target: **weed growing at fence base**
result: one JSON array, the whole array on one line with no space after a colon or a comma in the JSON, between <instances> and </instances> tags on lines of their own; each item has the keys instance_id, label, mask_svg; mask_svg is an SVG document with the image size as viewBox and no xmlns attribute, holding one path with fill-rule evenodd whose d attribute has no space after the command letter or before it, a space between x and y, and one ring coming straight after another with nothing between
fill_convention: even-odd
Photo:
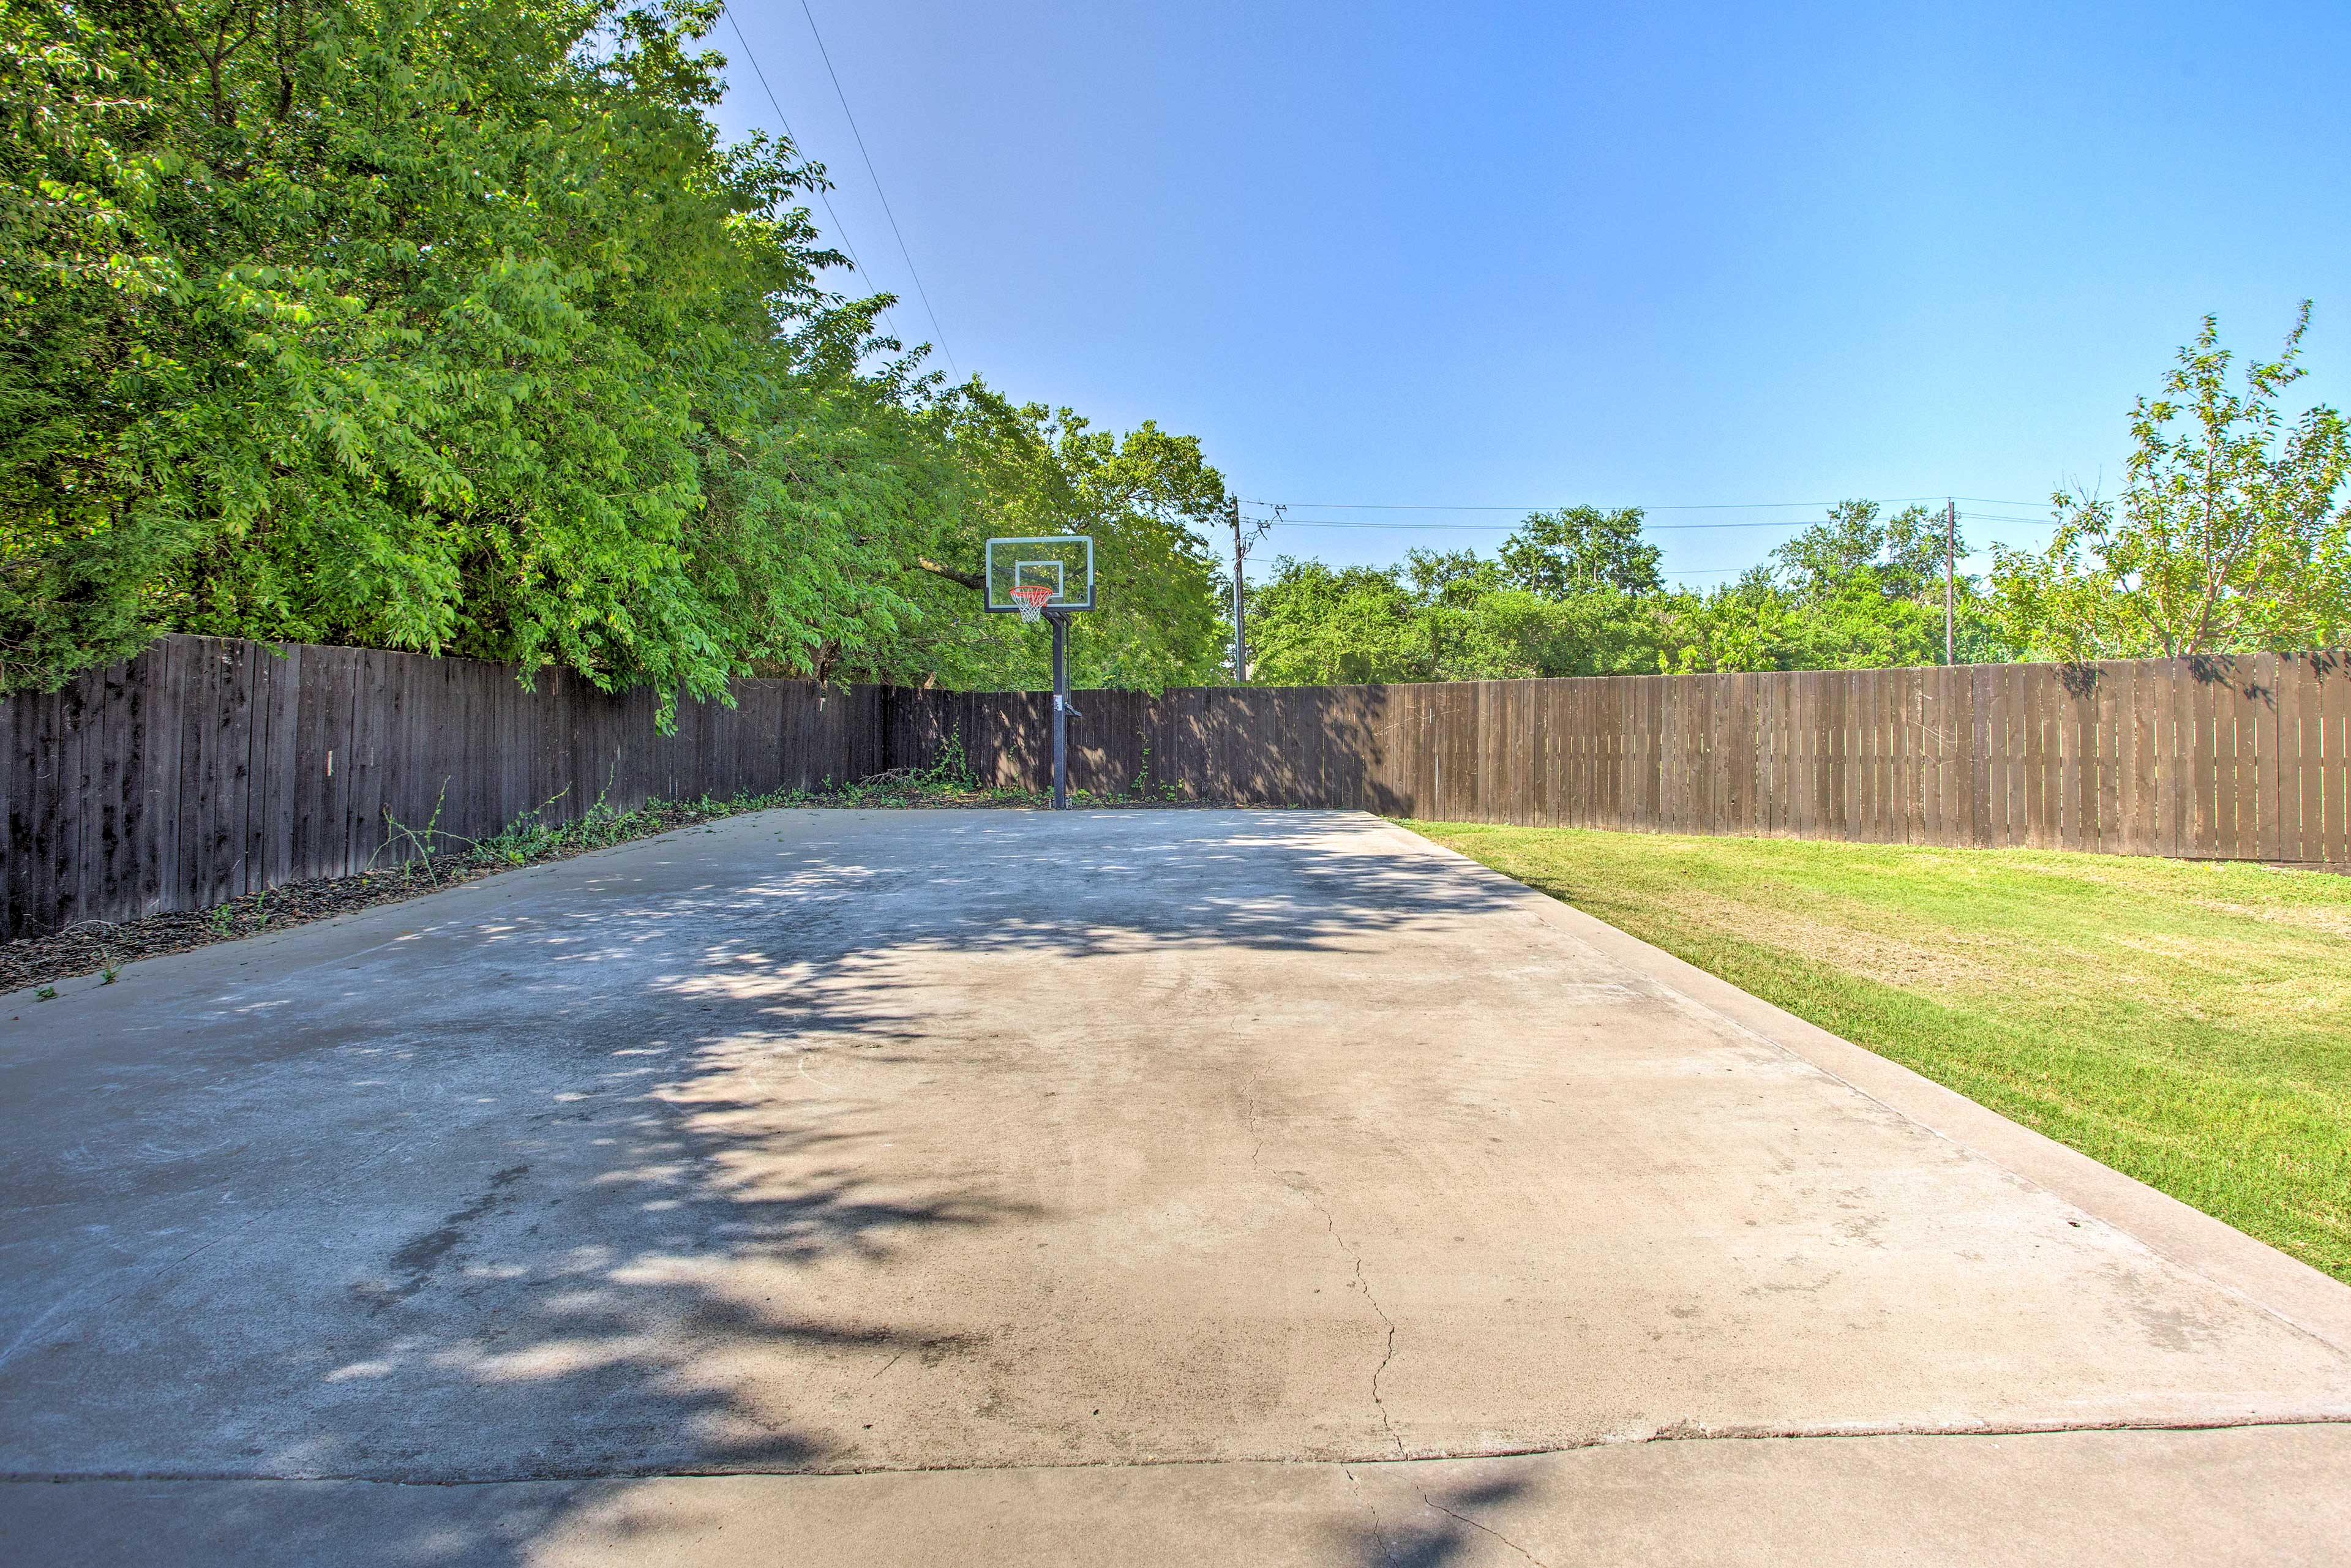
<instances>
[{"instance_id":1,"label":"weed growing at fence base","mask_svg":"<svg viewBox=\"0 0 2351 1568\"><path fill-rule=\"evenodd\" d=\"M2351 877L2230 864L2022 851L1978 851L1411 822L1415 831L1576 906L2351 1282Z\"/></svg>"},{"instance_id":2,"label":"weed growing at fence base","mask_svg":"<svg viewBox=\"0 0 2351 1568\"><path fill-rule=\"evenodd\" d=\"M285 884L203 910L160 915L126 922L88 922L51 935L0 945L0 993L91 972L111 984L122 963L243 937L418 895L496 872L559 859L751 811L791 807L927 808L1042 808L1048 798L1029 791L979 786L956 749L929 769L902 769L848 784L679 801L654 800L626 810L597 803L577 821L561 821L549 805L526 814L495 835L476 841L440 831L435 818L418 827L390 821L390 839L376 865L358 875ZM1144 800L1102 800L1077 791L1072 802L1083 806L1146 804Z\"/></svg>"}]
</instances>

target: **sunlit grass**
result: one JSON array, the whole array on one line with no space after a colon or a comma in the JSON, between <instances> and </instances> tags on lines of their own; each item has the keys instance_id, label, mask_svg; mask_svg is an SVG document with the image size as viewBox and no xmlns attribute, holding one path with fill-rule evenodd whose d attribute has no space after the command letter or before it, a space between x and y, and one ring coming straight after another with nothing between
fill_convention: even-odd
<instances>
[{"instance_id":1,"label":"sunlit grass","mask_svg":"<svg viewBox=\"0 0 2351 1568\"><path fill-rule=\"evenodd\" d=\"M2022 851L1976 851L1409 822L1415 831L1546 892L2351 1282L2351 877L2251 866Z\"/></svg>"}]
</instances>

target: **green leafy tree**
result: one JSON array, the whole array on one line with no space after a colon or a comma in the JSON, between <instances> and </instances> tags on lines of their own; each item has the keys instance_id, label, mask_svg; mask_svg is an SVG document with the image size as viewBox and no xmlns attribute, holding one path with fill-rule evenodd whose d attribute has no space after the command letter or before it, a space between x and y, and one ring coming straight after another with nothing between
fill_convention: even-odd
<instances>
[{"instance_id":1,"label":"green leafy tree","mask_svg":"<svg viewBox=\"0 0 2351 1568\"><path fill-rule=\"evenodd\" d=\"M1249 605L1250 638L1254 653L1251 679L1266 685L1368 684L1430 678L1426 643L1412 625L1417 606L1394 569L1333 568L1322 562L1279 557L1270 580L1251 585Z\"/></svg>"},{"instance_id":2,"label":"green leafy tree","mask_svg":"<svg viewBox=\"0 0 2351 1568\"><path fill-rule=\"evenodd\" d=\"M726 620L687 570L708 476L779 413L768 392L790 372L822 308L813 276L831 260L789 200L815 177L771 142L719 150L705 114L720 91L716 57L690 51L716 9L495 0L458 6L406 0L216 0L65 8L33 0L9 9L21 74L49 70L53 132L20 152L8 198L29 229L57 202L101 214L61 236L68 273L137 279L127 303L59 283L16 288L11 313L43 311L88 353L75 376L42 365L12 379L46 395L39 426L14 421L0 451L17 577L1 631L21 666L54 665L59 653L115 653L152 626L449 651L576 667L602 682L714 692L732 667ZM102 604L59 590L118 532L138 538ZM11 244L15 271L39 273L47 250ZM826 602L844 635L866 607Z\"/></svg>"},{"instance_id":3,"label":"green leafy tree","mask_svg":"<svg viewBox=\"0 0 2351 1568\"><path fill-rule=\"evenodd\" d=\"M710 695L739 673L991 681L1031 676L1042 655L940 590L977 559L977 539L1016 518L1097 532L1110 612L1081 624L1079 661L1095 678L1164 683L1212 668L1216 599L1196 528L1223 489L1194 442L1147 426L1122 439L971 387L946 392L873 322L889 298L845 299L819 282L843 260L817 235L803 203L824 176L777 141L722 144L710 120L724 61L698 46L719 13L709 0L14 0L0 14L0 687L49 684L169 629L445 652L573 668L605 685Z\"/></svg>"},{"instance_id":4,"label":"green leafy tree","mask_svg":"<svg viewBox=\"0 0 2351 1568\"><path fill-rule=\"evenodd\" d=\"M1467 638L1447 678L1522 678L1533 676L1571 676L1658 672L1662 652L1656 595L1635 595L1604 586L1555 598L1507 588L1486 596L1479 603L1472 637Z\"/></svg>"},{"instance_id":5,"label":"green leafy tree","mask_svg":"<svg viewBox=\"0 0 2351 1568\"><path fill-rule=\"evenodd\" d=\"M1656 612L1661 631L1662 667L1674 673L1774 670L1801 667L1800 606L1767 565L1758 565L1742 573L1736 582L1708 593L1677 591L1664 596Z\"/></svg>"},{"instance_id":6,"label":"green leafy tree","mask_svg":"<svg viewBox=\"0 0 2351 1568\"><path fill-rule=\"evenodd\" d=\"M1833 506L1825 521L1809 527L1772 552L1776 570L1800 601L1824 601L1865 589L1888 599L1932 600L1939 607L1943 591L1947 534L1941 516L1916 504L1881 521L1879 505L1857 498ZM1963 536L1952 533L1950 555L1961 559L1968 553Z\"/></svg>"},{"instance_id":7,"label":"green leafy tree","mask_svg":"<svg viewBox=\"0 0 2351 1568\"><path fill-rule=\"evenodd\" d=\"M862 343L863 311L830 312L817 326L840 337L801 373L782 378L768 391L764 417L747 422L729 437L726 460L705 466L705 507L686 537L688 572L719 616L731 659L748 674L832 679L906 674L925 612L905 558L938 549L960 519L962 477L954 452L938 437L936 414L904 359L871 376L855 372Z\"/></svg>"},{"instance_id":8,"label":"green leafy tree","mask_svg":"<svg viewBox=\"0 0 2351 1568\"><path fill-rule=\"evenodd\" d=\"M1499 574L1504 584L1554 600L1595 589L1611 589L1630 596L1655 593L1662 588L1661 550L1643 538L1643 514L1637 507L1604 511L1588 505L1530 514L1499 551Z\"/></svg>"},{"instance_id":9,"label":"green leafy tree","mask_svg":"<svg viewBox=\"0 0 2351 1568\"><path fill-rule=\"evenodd\" d=\"M2351 508L2342 499L2351 443L2343 416L2322 403L2289 420L2279 395L2305 373L2298 361L2311 310L2304 301L2277 358L2245 364L2241 392L2229 386L2232 352L2220 347L2216 318L2207 316L2195 340L2182 348L2158 396L2136 401L2129 424L2134 444L2118 507L2078 490L2053 497L2060 527L2046 552L1998 552L1992 582L2010 638L2036 656L2066 659L2302 649L2339 645L2351 636Z\"/></svg>"},{"instance_id":10,"label":"green leafy tree","mask_svg":"<svg viewBox=\"0 0 2351 1568\"><path fill-rule=\"evenodd\" d=\"M1965 537L1946 528L1940 514L1915 505L1886 517L1877 503L1855 498L1833 506L1827 518L1802 530L1732 584L1708 594L1677 592L1658 608L1667 629L1667 667L1685 671L1876 668L1939 664L1944 660L1945 559L1967 553ZM1955 654L1962 663L2005 656L2004 645L1975 580L1954 573Z\"/></svg>"},{"instance_id":11,"label":"green leafy tree","mask_svg":"<svg viewBox=\"0 0 2351 1568\"><path fill-rule=\"evenodd\" d=\"M1253 679L1267 684L1362 683L1589 674L1658 668L1659 644L1646 599L1607 585L1574 587L1557 598L1512 584L1503 565L1468 551L1414 550L1396 567L1337 569L1283 557L1270 581L1252 586L1249 614L1256 653Z\"/></svg>"},{"instance_id":12,"label":"green leafy tree","mask_svg":"<svg viewBox=\"0 0 2351 1568\"><path fill-rule=\"evenodd\" d=\"M1097 610L1073 618L1068 638L1072 681L1152 690L1215 678L1224 646L1216 567L1202 536L1225 506L1225 486L1194 437L1171 434L1149 422L1124 435L1096 429L1071 410L1013 403L976 380L942 401L930 416L942 446L955 459L956 486L952 515L901 565L896 584L919 612L898 643L875 649L858 672L872 678L975 687L1031 687L1050 684L1050 635L1012 617L982 612L978 570L987 537L1081 532L1094 539Z\"/></svg>"},{"instance_id":13,"label":"green leafy tree","mask_svg":"<svg viewBox=\"0 0 2351 1568\"><path fill-rule=\"evenodd\" d=\"M130 479L137 460L121 447L144 406L152 326L181 281L156 212L162 187L176 171L172 158L150 152L157 116L142 95L150 73L141 52L100 21L103 12L15 2L0 9L0 690L51 683L68 670L110 658L142 643L154 615L141 596L158 562L185 559L196 539L193 523Z\"/></svg>"}]
</instances>

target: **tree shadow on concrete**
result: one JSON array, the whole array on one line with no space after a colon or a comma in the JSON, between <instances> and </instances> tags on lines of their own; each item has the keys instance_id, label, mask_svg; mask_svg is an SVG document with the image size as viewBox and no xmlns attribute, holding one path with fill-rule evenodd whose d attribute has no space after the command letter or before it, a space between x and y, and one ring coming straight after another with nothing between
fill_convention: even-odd
<instances>
[{"instance_id":1,"label":"tree shadow on concrete","mask_svg":"<svg viewBox=\"0 0 2351 1568\"><path fill-rule=\"evenodd\" d=\"M1522 1496L1528 1490L1525 1481L1510 1478L1498 1478L1448 1489L1429 1488L1414 1492L1417 1506L1398 1518L1374 1507L1371 1524L1349 1528L1342 1546L1345 1560L1370 1568L1442 1568L1472 1557L1519 1562L1537 1561L1526 1550L1480 1517Z\"/></svg>"},{"instance_id":2,"label":"tree shadow on concrete","mask_svg":"<svg viewBox=\"0 0 2351 1568\"><path fill-rule=\"evenodd\" d=\"M1089 813L1105 832L1057 853L1032 817L970 812L933 814L949 846L940 863L887 869L822 858L810 871L743 888L716 911L758 918L760 935L790 935L841 954L880 945L1044 951L1070 956L1163 946L1235 946L1264 951L1338 951L1413 924L1477 917L1535 896L1505 879L1435 849L1410 855L1361 848L1362 818L1276 810L1238 813L1249 829L1235 833L1226 812ZM907 894L921 901L923 929L909 933L893 899ZM799 906L788 915L776 908L779 894Z\"/></svg>"},{"instance_id":3,"label":"tree shadow on concrete","mask_svg":"<svg viewBox=\"0 0 2351 1568\"><path fill-rule=\"evenodd\" d=\"M25 1331L0 1369L0 1429L17 1473L314 1477L438 1483L872 1468L840 1412L774 1380L790 1367L877 1377L896 1363L969 1354L912 1308L849 1310L826 1296L828 1271L856 1260L910 1267L947 1238L1045 1218L1036 1203L974 1169L878 1177L872 1154L926 1114L920 1104L849 1106L773 1092L778 1075L805 1073L819 1049L888 1065L916 1045L887 955L939 947L1084 959L1176 944L1342 952L1414 922L1458 919L1529 895L1460 861L1364 850L1358 823L1267 812L1241 832L1186 811L1102 835L1087 853L972 812L930 826L938 852L890 853L870 834L795 838L754 864L715 859L705 882L645 874L661 844L604 858L548 896L450 921L440 944L393 942L331 972L215 988L174 1051L173 1081L136 1105L64 1091L28 1120L48 1149L19 1148L0 1180L0 1208L39 1192L53 1228L79 1223L159 1238L93 1266L57 1249L54 1278L18 1284L89 1304ZM392 1561L514 1563L577 1502L533 1488L455 1530L438 1520L400 1547ZM92 1069L147 1059L154 1043L131 1036L92 1049ZM71 1169L70 1150L117 1151L108 1170ZM200 1156L141 1160L126 1151L197 1145ZM672 869L702 851L686 834L665 853Z\"/></svg>"}]
</instances>

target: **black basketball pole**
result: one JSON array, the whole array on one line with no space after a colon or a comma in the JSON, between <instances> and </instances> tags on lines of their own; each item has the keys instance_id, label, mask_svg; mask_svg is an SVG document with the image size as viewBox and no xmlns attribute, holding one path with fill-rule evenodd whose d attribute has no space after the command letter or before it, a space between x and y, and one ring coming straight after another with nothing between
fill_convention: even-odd
<instances>
[{"instance_id":1,"label":"black basketball pole","mask_svg":"<svg viewBox=\"0 0 2351 1568\"><path fill-rule=\"evenodd\" d=\"M1046 613L1051 626L1052 650L1052 669L1054 691L1051 723L1052 737L1052 810L1067 810L1066 776L1066 727L1068 705L1068 684L1065 652L1066 613L1048 610Z\"/></svg>"}]
</instances>

